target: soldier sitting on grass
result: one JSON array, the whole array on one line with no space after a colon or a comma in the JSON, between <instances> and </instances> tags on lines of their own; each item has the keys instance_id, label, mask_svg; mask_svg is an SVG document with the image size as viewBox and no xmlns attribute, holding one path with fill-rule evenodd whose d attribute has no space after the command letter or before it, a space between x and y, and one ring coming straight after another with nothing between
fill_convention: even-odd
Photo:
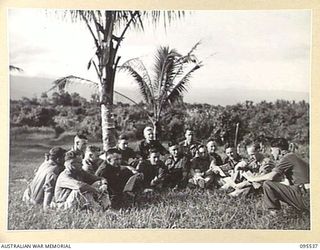
<instances>
[{"instance_id":1,"label":"soldier sitting on grass","mask_svg":"<svg viewBox=\"0 0 320 250\"><path fill-rule=\"evenodd\" d=\"M169 142L169 152L170 154L165 163L168 169L168 174L167 183L169 187L176 188L185 188L188 182L188 177L190 169L190 163L189 158L188 160L186 156L184 156L178 143L174 142Z\"/></svg>"},{"instance_id":2,"label":"soldier sitting on grass","mask_svg":"<svg viewBox=\"0 0 320 250\"><path fill-rule=\"evenodd\" d=\"M220 155L216 153L217 146L215 140L210 138L207 143L206 145L209 159L211 163L217 166L219 166L223 165L223 163L222 159Z\"/></svg>"},{"instance_id":3,"label":"soldier sitting on grass","mask_svg":"<svg viewBox=\"0 0 320 250\"><path fill-rule=\"evenodd\" d=\"M289 152L289 145L287 140L283 138L276 138L271 143L271 152L275 160L280 160L277 163L275 168L270 172L266 174L258 176L248 177L247 180L252 183L255 182L263 182L264 202L271 215L277 215L281 208L281 202L285 202L299 211L302 212L310 210L309 190L310 186L309 164L297 156L296 154ZM283 175L287 177L290 185L286 185L278 181L277 182L278 177Z\"/></svg>"},{"instance_id":4,"label":"soldier sitting on grass","mask_svg":"<svg viewBox=\"0 0 320 250\"><path fill-rule=\"evenodd\" d=\"M124 165L131 165L129 160L131 159L131 161L136 159L137 158L137 154L133 149L129 147L128 142L128 138L125 134L121 134L119 137L118 142L116 147L119 151L120 152L122 157L122 161L121 164Z\"/></svg>"},{"instance_id":5,"label":"soldier sitting on grass","mask_svg":"<svg viewBox=\"0 0 320 250\"><path fill-rule=\"evenodd\" d=\"M257 176L266 174L272 171L275 166L274 161L260 153L260 144L252 142L246 146L248 156L249 156L248 160L243 160L241 164L237 164L234 171L242 170L242 176L246 178L248 176ZM249 183L246 179L241 182L235 185L235 189L232 193L228 194L233 197L239 196L241 194L248 194L252 190L256 190L261 188L261 184L257 183Z\"/></svg>"},{"instance_id":6,"label":"soldier sitting on grass","mask_svg":"<svg viewBox=\"0 0 320 250\"><path fill-rule=\"evenodd\" d=\"M48 209L54 195L54 191L56 183L57 178L63 169L65 150L59 147L53 147L46 156L45 160L37 170L33 179L25 191L23 197L23 201L32 204L42 204L44 211Z\"/></svg>"},{"instance_id":7,"label":"soldier sitting on grass","mask_svg":"<svg viewBox=\"0 0 320 250\"><path fill-rule=\"evenodd\" d=\"M136 169L137 171L143 175L143 179L142 186L144 190L144 192L153 192L155 188L159 189L165 186L168 172L167 173L167 168L164 163L164 162L160 160L160 154L158 150L156 149L150 149L149 151L149 155L148 160L140 161Z\"/></svg>"},{"instance_id":8,"label":"soldier sitting on grass","mask_svg":"<svg viewBox=\"0 0 320 250\"><path fill-rule=\"evenodd\" d=\"M99 158L99 154L100 150L99 147L93 146L91 145L86 148L85 153L84 159L82 161L82 169L87 172L94 175L96 171L101 163L101 161Z\"/></svg>"},{"instance_id":9,"label":"soldier sitting on grass","mask_svg":"<svg viewBox=\"0 0 320 250\"><path fill-rule=\"evenodd\" d=\"M82 160L84 158L85 150L87 146L88 140L86 136L84 134L78 133L74 138L74 144L72 148L68 151L71 151L75 153L77 157L78 157Z\"/></svg>"},{"instance_id":10,"label":"soldier sitting on grass","mask_svg":"<svg viewBox=\"0 0 320 250\"><path fill-rule=\"evenodd\" d=\"M227 143L225 146L225 152L227 157L225 158L223 162L224 164L220 166L216 166L215 164L211 164L210 167L210 171L211 171L217 175L215 177L216 185L222 189L226 190L230 188L230 187L234 188L235 184L241 181L242 177L239 175L239 171L235 171L235 168L237 164L241 161L241 157L236 153L236 149L230 144Z\"/></svg>"},{"instance_id":11,"label":"soldier sitting on grass","mask_svg":"<svg viewBox=\"0 0 320 250\"><path fill-rule=\"evenodd\" d=\"M153 131L152 127L146 127L143 132L144 137L145 139L140 142L139 147L139 153L142 159L142 160L146 160L149 156L149 150L151 149L155 149L162 155L164 155L168 153L168 152L158 140L154 140Z\"/></svg>"},{"instance_id":12,"label":"soldier sitting on grass","mask_svg":"<svg viewBox=\"0 0 320 250\"><path fill-rule=\"evenodd\" d=\"M107 182L105 178L99 177L91 174L85 171L81 167L82 163L78 156L77 156L75 152L70 151L66 153L65 160L65 169L59 176L57 180L55 191L55 203L52 204L52 206L64 209L71 209L69 208L82 209L97 210L101 209L106 210L110 205L110 201L107 189Z\"/></svg>"},{"instance_id":13,"label":"soldier sitting on grass","mask_svg":"<svg viewBox=\"0 0 320 250\"><path fill-rule=\"evenodd\" d=\"M113 208L119 208L125 205L126 200L131 197L135 198L134 197L141 186L142 175L135 171L131 171L127 166L122 166L121 164L122 160L121 153L117 148L112 148L107 151L105 156L106 160L101 164L95 174L102 177L106 179L108 183L108 188L111 200L111 204Z\"/></svg>"},{"instance_id":14,"label":"soldier sitting on grass","mask_svg":"<svg viewBox=\"0 0 320 250\"><path fill-rule=\"evenodd\" d=\"M196 156L191 160L190 165L190 177L191 177L188 182L189 183L188 187L197 187L204 188L209 187L212 183L214 179L214 177L212 173L209 168L210 164L210 162L207 153L206 148L204 145L200 145L197 147Z\"/></svg>"},{"instance_id":15,"label":"soldier sitting on grass","mask_svg":"<svg viewBox=\"0 0 320 250\"><path fill-rule=\"evenodd\" d=\"M197 151L197 148L200 144L200 142L196 141L194 138L194 132L192 128L189 128L185 129L185 139L179 143L179 145L181 148L183 154L190 160L195 156L195 152Z\"/></svg>"}]
</instances>

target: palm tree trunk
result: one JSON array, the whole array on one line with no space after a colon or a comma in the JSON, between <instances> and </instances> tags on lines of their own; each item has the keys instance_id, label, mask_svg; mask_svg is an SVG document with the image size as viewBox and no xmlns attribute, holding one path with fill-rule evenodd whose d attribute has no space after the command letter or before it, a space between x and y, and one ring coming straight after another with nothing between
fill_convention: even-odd
<instances>
[{"instance_id":1,"label":"palm tree trunk","mask_svg":"<svg viewBox=\"0 0 320 250\"><path fill-rule=\"evenodd\" d=\"M102 50L103 52L99 60L100 65L99 66L102 78L100 93L101 113L102 140L103 145L103 149L106 151L116 145L116 135L114 118L113 113L113 96L115 73L115 69L114 65L115 61L115 51L113 47L112 36L114 21L114 13L111 11L105 11L105 15L106 21L103 34Z\"/></svg>"},{"instance_id":2,"label":"palm tree trunk","mask_svg":"<svg viewBox=\"0 0 320 250\"><path fill-rule=\"evenodd\" d=\"M108 104L101 104L101 120L102 134L103 150L107 151L110 148L114 147L116 143L115 132L115 125L112 112L113 109L112 105Z\"/></svg>"}]
</instances>

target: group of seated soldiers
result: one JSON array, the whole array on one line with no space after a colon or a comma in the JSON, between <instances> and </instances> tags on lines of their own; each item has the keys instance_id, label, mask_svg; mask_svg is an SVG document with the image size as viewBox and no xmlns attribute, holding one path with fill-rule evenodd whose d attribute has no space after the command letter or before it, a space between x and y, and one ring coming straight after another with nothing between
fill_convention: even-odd
<instances>
[{"instance_id":1,"label":"group of seated soldiers","mask_svg":"<svg viewBox=\"0 0 320 250\"><path fill-rule=\"evenodd\" d=\"M225 146L226 159L222 160L221 156L216 152L217 146L214 140L210 139L204 145L194 140L192 129L186 129L185 138L182 142L168 142L168 150L158 141L153 139L153 131L152 127L145 127L144 132L144 140L139 143L139 150L135 151L128 146L128 138L121 134L116 147L100 154L100 149L95 146L87 146L87 138L80 135L75 135L73 148L67 151L59 147L53 147L46 156L45 160L36 172L34 178L24 193L23 200L30 204L43 204L43 209L54 208L67 209L71 208L90 209L104 209L121 207L123 203L129 200L134 200L138 194L151 194L157 190L170 189L198 188L203 189L220 189L227 190L229 196L237 196L241 194L247 194L254 190L262 190L262 184L266 181L278 182L285 186L292 185L292 172L298 172L294 169L302 169L304 179L299 184L309 184L309 166L299 158L295 158L285 163L287 169L281 172L275 162L262 154L258 143L253 142L246 145L247 157L241 156L234 147L229 144ZM283 197L278 194L273 197L265 197L265 201L269 206L270 211L280 210L280 200L292 205L299 210L308 210L307 206L301 197L297 193L288 198L288 193L292 194L292 190L287 191ZM282 139L276 146L281 150L288 151L287 144ZM269 190L268 196L278 190ZM276 175L269 175L274 171L278 171ZM300 165L295 167L297 159ZM287 174L289 167L291 175ZM304 185L304 190L308 187Z\"/></svg>"}]
</instances>

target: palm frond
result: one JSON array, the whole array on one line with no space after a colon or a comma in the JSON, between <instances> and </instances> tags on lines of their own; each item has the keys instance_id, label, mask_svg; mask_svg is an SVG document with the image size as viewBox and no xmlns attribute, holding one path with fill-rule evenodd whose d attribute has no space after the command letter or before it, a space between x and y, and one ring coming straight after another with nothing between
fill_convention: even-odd
<instances>
[{"instance_id":1,"label":"palm frond","mask_svg":"<svg viewBox=\"0 0 320 250\"><path fill-rule=\"evenodd\" d=\"M23 69L15 66L13 65L9 65L9 71L13 72L14 71L23 72Z\"/></svg>"},{"instance_id":2,"label":"palm frond","mask_svg":"<svg viewBox=\"0 0 320 250\"><path fill-rule=\"evenodd\" d=\"M197 64L187 73L185 74L175 86L168 95L167 99L168 101L168 102L172 103L179 97L183 95L183 93L187 91L187 86L192 76L192 74L202 66L201 64Z\"/></svg>"},{"instance_id":3,"label":"palm frond","mask_svg":"<svg viewBox=\"0 0 320 250\"><path fill-rule=\"evenodd\" d=\"M166 47L161 47L158 49L155 57L154 70L155 75L154 76L153 87L156 93L158 93L157 97L160 98L160 97L165 89L168 73L172 70L175 58L179 56L180 56L176 50L169 50L169 46L164 46Z\"/></svg>"},{"instance_id":4,"label":"palm frond","mask_svg":"<svg viewBox=\"0 0 320 250\"><path fill-rule=\"evenodd\" d=\"M152 11L141 11L141 14L142 20L146 19L153 23L155 27L156 26L160 24L159 23L163 22L162 23L165 29L166 29L168 25L169 25L174 21L178 19L180 19L184 17L186 13L185 11L176 11L172 10L164 11L158 10L154 10Z\"/></svg>"},{"instance_id":5,"label":"palm frond","mask_svg":"<svg viewBox=\"0 0 320 250\"><path fill-rule=\"evenodd\" d=\"M54 85L46 92L49 92L56 89L60 91L61 91L65 90L68 85L75 84L85 84L89 86L95 88L93 89L98 89L99 85L99 83L94 82L90 80L75 76L71 75L69 76L63 77L56 80L52 83Z\"/></svg>"},{"instance_id":6,"label":"palm frond","mask_svg":"<svg viewBox=\"0 0 320 250\"><path fill-rule=\"evenodd\" d=\"M154 101L154 96L151 89L150 88L150 78L148 73L143 63L138 59L131 59L118 68L120 69L118 70L124 70L128 72L134 79L138 84L140 89L140 91L144 99L148 104L152 104Z\"/></svg>"}]
</instances>

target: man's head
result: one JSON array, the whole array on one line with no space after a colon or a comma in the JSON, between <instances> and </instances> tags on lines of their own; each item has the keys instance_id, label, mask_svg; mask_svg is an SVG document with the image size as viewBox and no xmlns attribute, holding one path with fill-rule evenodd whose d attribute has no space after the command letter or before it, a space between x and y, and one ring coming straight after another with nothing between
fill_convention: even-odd
<instances>
[{"instance_id":1,"label":"man's head","mask_svg":"<svg viewBox=\"0 0 320 250\"><path fill-rule=\"evenodd\" d=\"M216 144L214 140L213 139L209 139L209 141L208 141L206 146L207 148L208 153L211 154L215 153L216 149Z\"/></svg>"},{"instance_id":2,"label":"man's head","mask_svg":"<svg viewBox=\"0 0 320 250\"><path fill-rule=\"evenodd\" d=\"M169 153L175 158L177 158L179 155L179 150L180 152L179 147L179 145L175 142L171 142L168 144L169 148Z\"/></svg>"},{"instance_id":3,"label":"man's head","mask_svg":"<svg viewBox=\"0 0 320 250\"><path fill-rule=\"evenodd\" d=\"M230 144L226 144L225 148L225 152L228 158L234 160L234 159L236 155L236 151L234 147Z\"/></svg>"},{"instance_id":4,"label":"man's head","mask_svg":"<svg viewBox=\"0 0 320 250\"><path fill-rule=\"evenodd\" d=\"M120 167L122 159L122 157L121 153L118 149L113 148L109 149L106 153L106 160L111 166L116 167Z\"/></svg>"},{"instance_id":5,"label":"man's head","mask_svg":"<svg viewBox=\"0 0 320 250\"><path fill-rule=\"evenodd\" d=\"M68 151L65 155L65 162L64 164L66 169L72 172L73 171L80 169L81 169L82 165L82 159L76 155L76 153L72 151Z\"/></svg>"},{"instance_id":6,"label":"man's head","mask_svg":"<svg viewBox=\"0 0 320 250\"><path fill-rule=\"evenodd\" d=\"M87 144L88 141L86 136L79 134L77 134L74 138L74 147L75 149L80 151L85 152L85 151Z\"/></svg>"},{"instance_id":7,"label":"man's head","mask_svg":"<svg viewBox=\"0 0 320 250\"><path fill-rule=\"evenodd\" d=\"M152 127L149 127L149 126L145 128L143 132L144 136L144 138L147 140L145 141L151 142L149 141L153 140L153 131Z\"/></svg>"},{"instance_id":8,"label":"man's head","mask_svg":"<svg viewBox=\"0 0 320 250\"><path fill-rule=\"evenodd\" d=\"M149 160L152 166L153 165L157 165L157 164L160 160L160 153L155 149L150 149L149 152Z\"/></svg>"},{"instance_id":9,"label":"man's head","mask_svg":"<svg viewBox=\"0 0 320 250\"><path fill-rule=\"evenodd\" d=\"M289 145L288 141L284 138L275 138L275 139L271 141L271 153L273 156L275 160L279 160L281 156L284 152L288 151L289 147Z\"/></svg>"},{"instance_id":10,"label":"man's head","mask_svg":"<svg viewBox=\"0 0 320 250\"><path fill-rule=\"evenodd\" d=\"M206 158L207 154L206 147L203 145L199 145L197 148L197 153L198 157L202 158Z\"/></svg>"},{"instance_id":11,"label":"man's head","mask_svg":"<svg viewBox=\"0 0 320 250\"><path fill-rule=\"evenodd\" d=\"M68 152L64 149L60 147L52 147L54 148L50 149L49 153L46 155L48 155L48 159L53 161L57 163L58 164L63 165L64 161L65 153Z\"/></svg>"},{"instance_id":12,"label":"man's head","mask_svg":"<svg viewBox=\"0 0 320 250\"><path fill-rule=\"evenodd\" d=\"M188 143L192 143L193 141L193 130L189 128L185 130L185 138Z\"/></svg>"},{"instance_id":13,"label":"man's head","mask_svg":"<svg viewBox=\"0 0 320 250\"><path fill-rule=\"evenodd\" d=\"M124 150L128 148L128 137L125 135L123 134L119 136L118 143L118 147L120 150Z\"/></svg>"},{"instance_id":14,"label":"man's head","mask_svg":"<svg viewBox=\"0 0 320 250\"><path fill-rule=\"evenodd\" d=\"M95 146L91 145L86 148L85 153L84 159L87 160L93 161L92 162L97 160L99 155L100 150L101 149Z\"/></svg>"},{"instance_id":15,"label":"man's head","mask_svg":"<svg viewBox=\"0 0 320 250\"><path fill-rule=\"evenodd\" d=\"M253 158L253 159L257 160L257 157L259 153L260 148L260 144L255 142L251 142L253 143L249 143L246 147L247 151L247 153L249 156L249 158Z\"/></svg>"}]
</instances>

